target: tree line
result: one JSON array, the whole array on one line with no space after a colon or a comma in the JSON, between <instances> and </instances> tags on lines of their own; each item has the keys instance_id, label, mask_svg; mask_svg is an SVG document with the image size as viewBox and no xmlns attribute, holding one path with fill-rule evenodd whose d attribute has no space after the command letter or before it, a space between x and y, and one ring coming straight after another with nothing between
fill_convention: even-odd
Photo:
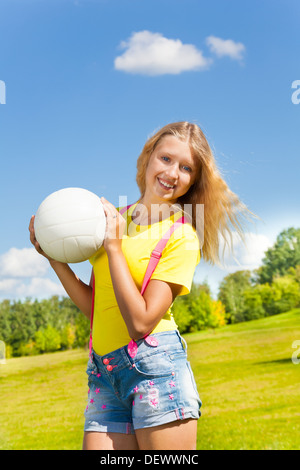
<instances>
[{"instance_id":1,"label":"tree line","mask_svg":"<svg viewBox=\"0 0 300 470\"><path fill-rule=\"evenodd\" d=\"M0 340L4 341L6 348L6 357L32 355L81 347L86 347L89 337L90 326L89 321L79 310L71 300L67 297L52 296L50 299L34 300L28 298L24 301L15 301L5 300L0 303Z\"/></svg>"},{"instance_id":2,"label":"tree line","mask_svg":"<svg viewBox=\"0 0 300 470\"><path fill-rule=\"evenodd\" d=\"M219 287L218 299L213 299L208 284L193 284L189 295L176 298L172 308L175 320L181 333L186 333L211 328L218 328L226 324L242 322L280 313L300 306L300 229L290 228L279 234L273 247L267 250L261 266L255 271L238 271L225 277ZM68 297L53 296L49 299L17 301L4 300L0 304L0 339L6 343L6 357L30 355L81 347L87 347L89 338L89 321L79 310Z\"/></svg>"},{"instance_id":3,"label":"tree line","mask_svg":"<svg viewBox=\"0 0 300 470\"><path fill-rule=\"evenodd\" d=\"M217 301L213 300L208 285L194 285L189 296L176 298L173 308L173 312L179 328L182 333L191 332L207 328L215 328L223 325L247 321L281 313L300 306L300 229L291 228L280 232L273 246L266 251L260 267L254 271L244 270L235 272L226 276L220 284Z\"/></svg>"}]
</instances>

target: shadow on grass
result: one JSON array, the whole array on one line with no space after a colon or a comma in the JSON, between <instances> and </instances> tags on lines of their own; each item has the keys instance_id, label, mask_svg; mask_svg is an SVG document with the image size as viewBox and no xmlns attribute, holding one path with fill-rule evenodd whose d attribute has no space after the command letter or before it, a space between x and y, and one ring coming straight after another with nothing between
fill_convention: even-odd
<instances>
[{"instance_id":1,"label":"shadow on grass","mask_svg":"<svg viewBox=\"0 0 300 470\"><path fill-rule=\"evenodd\" d=\"M280 365L281 364L287 364L296 365L294 364L293 364L292 359L291 357L287 357L289 358L277 359L267 361L263 361L254 363L256 365L276 364Z\"/></svg>"}]
</instances>

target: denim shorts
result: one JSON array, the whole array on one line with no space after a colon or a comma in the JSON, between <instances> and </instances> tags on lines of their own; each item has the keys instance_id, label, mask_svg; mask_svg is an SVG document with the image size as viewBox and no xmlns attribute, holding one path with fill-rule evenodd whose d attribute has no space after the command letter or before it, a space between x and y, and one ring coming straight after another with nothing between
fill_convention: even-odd
<instances>
[{"instance_id":1,"label":"denim shorts","mask_svg":"<svg viewBox=\"0 0 300 470\"><path fill-rule=\"evenodd\" d=\"M174 421L190 418L198 419L201 415L200 411L201 403L189 362L187 361L186 344L177 330L154 334L149 336L156 338L154 342L147 342L143 339L137 341L137 354L133 359L129 356L127 345L103 356L99 356L93 351L88 363L87 371L89 388L87 406L85 412L85 431L112 432L131 434L137 429L161 425Z\"/></svg>"}]
</instances>

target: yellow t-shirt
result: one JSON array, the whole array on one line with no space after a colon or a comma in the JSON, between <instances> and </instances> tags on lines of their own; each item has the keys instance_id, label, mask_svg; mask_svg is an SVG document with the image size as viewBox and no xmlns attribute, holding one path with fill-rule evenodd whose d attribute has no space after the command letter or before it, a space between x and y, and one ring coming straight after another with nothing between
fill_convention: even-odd
<instances>
[{"instance_id":1,"label":"yellow t-shirt","mask_svg":"<svg viewBox=\"0 0 300 470\"><path fill-rule=\"evenodd\" d=\"M100 355L107 354L129 343L131 339L116 300L109 269L108 258L105 250L102 246L99 251L90 260L94 270L95 284L94 313L92 338L94 351ZM195 269L200 260L200 254L199 241L195 230L190 223L185 223L175 230L168 241L156 268L151 278L181 285L180 296L189 293L193 278ZM127 234L122 237L122 251L125 257L133 279L140 291L152 251L158 242L176 220L183 216L180 211L166 219L148 226L139 226L132 221L131 217L135 204L123 216L127 222ZM152 333L175 330L177 326L171 312L171 306L163 317L153 330Z\"/></svg>"}]
</instances>

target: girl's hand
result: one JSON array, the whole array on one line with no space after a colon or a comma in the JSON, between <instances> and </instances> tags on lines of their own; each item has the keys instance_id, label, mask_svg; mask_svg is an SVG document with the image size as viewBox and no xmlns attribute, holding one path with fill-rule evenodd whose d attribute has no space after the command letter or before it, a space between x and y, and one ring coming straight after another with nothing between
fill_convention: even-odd
<instances>
[{"instance_id":1,"label":"girl's hand","mask_svg":"<svg viewBox=\"0 0 300 470\"><path fill-rule=\"evenodd\" d=\"M119 250L121 247L122 239L126 225L126 223L124 219L113 205L104 198L102 197L101 199L106 217L106 232L104 241L103 245L106 251L115 249Z\"/></svg>"},{"instance_id":2,"label":"girl's hand","mask_svg":"<svg viewBox=\"0 0 300 470\"><path fill-rule=\"evenodd\" d=\"M34 222L35 216L33 215L30 220L29 228L30 236L30 240L37 252L46 258L50 261L55 261L47 255L42 249L39 244L37 240L36 240L34 228Z\"/></svg>"}]
</instances>

